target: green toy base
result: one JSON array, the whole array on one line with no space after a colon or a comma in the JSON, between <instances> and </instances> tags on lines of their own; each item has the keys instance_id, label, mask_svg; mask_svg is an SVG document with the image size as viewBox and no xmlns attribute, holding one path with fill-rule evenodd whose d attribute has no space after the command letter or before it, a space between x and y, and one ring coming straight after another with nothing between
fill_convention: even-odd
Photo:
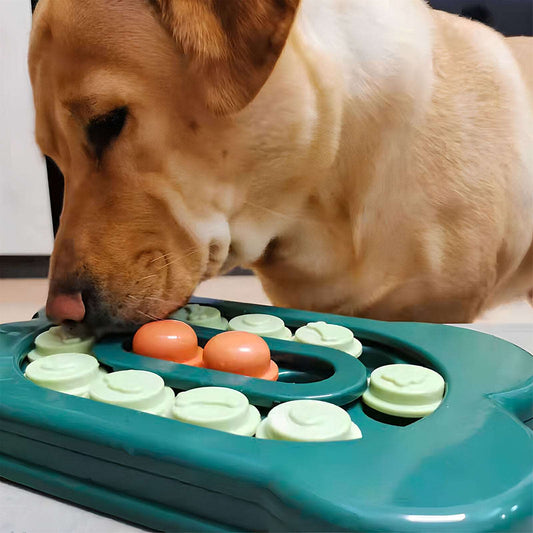
<instances>
[{"instance_id":1,"label":"green toy base","mask_svg":"<svg viewBox=\"0 0 533 533\"><path fill-rule=\"evenodd\" d=\"M40 467L18 461L12 458L0 455L0 471L5 479L47 494L114 517L149 528L161 531L188 531L193 532L200 531L204 532L215 531L237 531L234 529L226 529L221 525L184 514L151 502L146 501L123 494L118 494L114 491L83 480L77 479Z\"/></svg>"},{"instance_id":2,"label":"green toy base","mask_svg":"<svg viewBox=\"0 0 533 533\"><path fill-rule=\"evenodd\" d=\"M426 324L388 323L230 302L200 301L218 308L227 319L242 313L272 313L293 330L307 322L320 320L350 328L365 348L359 360L337 350L277 340L267 340L285 382L269 382L147 359L127 352L128 337L101 340L94 348L97 357L113 369L140 367L158 373L177 391L209 384L236 388L264 410L282 401L305 397L319 398L344 407L364 437L353 441L313 443L285 442L237 436L41 388L23 378L23 361L37 335L51 325L44 318L0 327L0 476L76 503L153 529L196 531L450 531L531 531L533 512L531 458L533 451L533 432L525 423L533 418L533 356L497 338L463 329ZM416 363L436 370L447 381L444 402L429 417L399 425L372 415L359 398L366 386L366 376L373 368L396 362ZM219 331L195 327L202 345Z\"/></svg>"}]
</instances>

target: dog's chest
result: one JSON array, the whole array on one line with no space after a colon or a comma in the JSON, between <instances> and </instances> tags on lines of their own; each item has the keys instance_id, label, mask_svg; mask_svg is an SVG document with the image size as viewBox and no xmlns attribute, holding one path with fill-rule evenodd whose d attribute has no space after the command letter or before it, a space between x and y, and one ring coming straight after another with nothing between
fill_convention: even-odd
<instances>
[{"instance_id":1,"label":"dog's chest","mask_svg":"<svg viewBox=\"0 0 533 533\"><path fill-rule=\"evenodd\" d=\"M275 304L279 305L344 314L364 314L370 307L404 283L408 282L415 293L419 284L414 282L415 273L408 266L407 256L403 251L417 248L410 238L391 230L391 223L379 224L375 220L371 225L373 231L368 231L362 221L352 221L347 213L337 217L330 217L318 208L312 217L304 217L285 234L270 241L261 258L253 265L260 278L267 293Z\"/></svg>"},{"instance_id":2,"label":"dog's chest","mask_svg":"<svg viewBox=\"0 0 533 533\"><path fill-rule=\"evenodd\" d=\"M342 236L337 228L331 228L326 225L302 221L298 226L297 230L281 237L277 237L270 242L260 259L253 265L271 299L275 302L312 309L319 308L336 309L340 306L353 301L352 293L356 279L354 272L355 261L353 244L349 235Z\"/></svg>"}]
</instances>

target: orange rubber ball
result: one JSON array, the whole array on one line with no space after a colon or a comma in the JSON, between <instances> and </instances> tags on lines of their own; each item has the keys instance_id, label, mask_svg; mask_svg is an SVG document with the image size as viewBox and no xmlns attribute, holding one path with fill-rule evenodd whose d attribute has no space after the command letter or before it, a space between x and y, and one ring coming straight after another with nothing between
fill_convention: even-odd
<instances>
[{"instance_id":1,"label":"orange rubber ball","mask_svg":"<svg viewBox=\"0 0 533 533\"><path fill-rule=\"evenodd\" d=\"M192 327L185 323L174 320L162 320L145 324L135 334L133 340L133 352L140 355L161 359L194 366L201 366L202 362L202 348L198 347L198 341L197 336Z\"/></svg>"},{"instance_id":2,"label":"orange rubber ball","mask_svg":"<svg viewBox=\"0 0 533 533\"><path fill-rule=\"evenodd\" d=\"M203 360L205 368L238 374L275 381L278 377L278 367L271 359L270 350L266 342L259 336L248 332L234 331L227 331L219 334L210 339L205 346Z\"/></svg>"}]
</instances>

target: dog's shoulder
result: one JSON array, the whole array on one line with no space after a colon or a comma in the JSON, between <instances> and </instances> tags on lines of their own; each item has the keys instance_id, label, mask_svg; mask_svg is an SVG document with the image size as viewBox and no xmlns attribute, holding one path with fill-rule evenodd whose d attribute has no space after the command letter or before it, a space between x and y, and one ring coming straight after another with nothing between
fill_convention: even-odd
<instances>
[{"instance_id":1,"label":"dog's shoulder","mask_svg":"<svg viewBox=\"0 0 533 533\"><path fill-rule=\"evenodd\" d=\"M533 37L518 36L520 37L511 37L506 39L506 41L520 67L523 79L527 86L528 87L531 99L533 100Z\"/></svg>"}]
</instances>

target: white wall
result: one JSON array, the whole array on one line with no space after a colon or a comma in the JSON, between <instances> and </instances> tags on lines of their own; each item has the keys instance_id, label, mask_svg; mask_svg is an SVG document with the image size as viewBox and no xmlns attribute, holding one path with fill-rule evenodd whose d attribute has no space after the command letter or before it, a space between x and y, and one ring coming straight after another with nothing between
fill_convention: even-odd
<instances>
[{"instance_id":1,"label":"white wall","mask_svg":"<svg viewBox=\"0 0 533 533\"><path fill-rule=\"evenodd\" d=\"M40 154L34 140L34 112L27 66L28 41L31 22L30 0L0 0L0 255L46 255L52 251L53 237L48 188L44 158Z\"/></svg>"}]
</instances>

